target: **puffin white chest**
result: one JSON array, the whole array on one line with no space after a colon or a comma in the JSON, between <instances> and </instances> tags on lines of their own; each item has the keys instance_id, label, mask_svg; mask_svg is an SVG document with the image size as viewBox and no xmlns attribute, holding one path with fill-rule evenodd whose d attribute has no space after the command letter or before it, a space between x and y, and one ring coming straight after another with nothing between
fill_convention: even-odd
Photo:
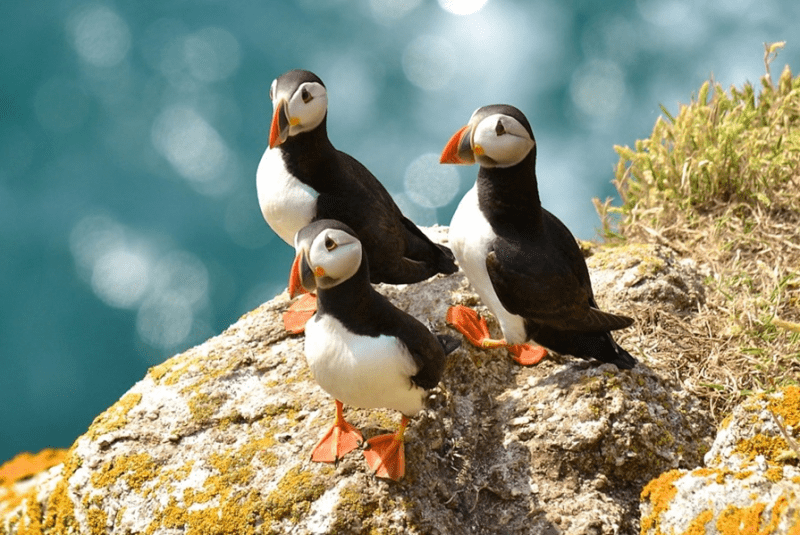
<instances>
[{"instance_id":1,"label":"puffin white chest","mask_svg":"<svg viewBox=\"0 0 800 535\"><path fill-rule=\"evenodd\" d=\"M507 311L497 296L486 268L486 258L492 242L497 236L479 208L477 184L465 194L452 218L449 231L449 244L460 266L465 273L470 283L484 303L498 320L505 339L511 344L525 343L527 337L525 331L523 318Z\"/></svg>"},{"instance_id":2,"label":"puffin white chest","mask_svg":"<svg viewBox=\"0 0 800 535\"><path fill-rule=\"evenodd\" d=\"M264 218L271 228L288 244L293 245L295 233L311 222L316 212L316 201L318 194L314 189L304 184L288 172L284 163L281 150L268 148L262 157L257 170L257 193L260 207Z\"/></svg>"},{"instance_id":3,"label":"puffin white chest","mask_svg":"<svg viewBox=\"0 0 800 535\"><path fill-rule=\"evenodd\" d=\"M326 314L316 314L306 325L305 353L310 368L318 384L333 397L348 405L363 408L389 408L397 410L408 416L414 416L423 406L425 391L412 383L410 377L416 373L417 367L407 348L394 337L384 336L372 337L356 335L347 330L341 322Z\"/></svg>"}]
</instances>

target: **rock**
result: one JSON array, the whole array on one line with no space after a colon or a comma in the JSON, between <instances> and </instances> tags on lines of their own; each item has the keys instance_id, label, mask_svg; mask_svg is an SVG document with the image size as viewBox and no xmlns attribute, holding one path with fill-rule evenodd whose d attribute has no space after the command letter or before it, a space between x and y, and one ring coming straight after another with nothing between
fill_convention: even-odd
<instances>
[{"instance_id":1,"label":"rock","mask_svg":"<svg viewBox=\"0 0 800 535\"><path fill-rule=\"evenodd\" d=\"M592 272L592 281L595 292L608 296L607 306L624 310L627 303L658 303L659 308L672 312L686 312L705 302L703 275L692 258L679 259L672 249L662 245L634 243L603 249L587 258L587 264Z\"/></svg>"},{"instance_id":2,"label":"rock","mask_svg":"<svg viewBox=\"0 0 800 535\"><path fill-rule=\"evenodd\" d=\"M12 510L18 507L31 490L53 478L53 474L50 468L61 464L66 455L66 450L47 448L35 454L25 452L19 454L9 461L0 466L0 518L3 512Z\"/></svg>"},{"instance_id":3,"label":"rock","mask_svg":"<svg viewBox=\"0 0 800 535\"><path fill-rule=\"evenodd\" d=\"M528 369L517 366L502 349L484 351L465 345L450 356L442 382L429 396L427 408L413 421L406 434L407 474L399 484L370 476L360 451L351 452L336 467L310 462L310 451L333 418L333 401L313 381L303 355L303 336L289 336L281 327L281 313L290 303L285 293L244 316L223 333L155 367L91 425L44 482L30 490L13 510L0 513L0 533L141 533L169 535L198 533L331 534L381 533L630 534L639 532L639 497L644 484L666 470L696 468L709 448L713 426L696 399L674 382L660 377L643 362L630 371L555 355ZM378 287L399 306L441 332L457 333L444 324L446 309L453 304L477 305L477 298L460 273L414 285ZM390 411L345 408L346 416L367 438L395 429L401 416ZM601 306L610 297L597 291ZM497 334L497 324L490 318L489 327Z\"/></svg>"},{"instance_id":4,"label":"rock","mask_svg":"<svg viewBox=\"0 0 800 535\"><path fill-rule=\"evenodd\" d=\"M722 424L711 449L705 456L705 467L692 470L675 470L664 474L647 485L643 492L642 515L642 534L673 533L704 533L709 535L735 533L791 534L800 531L800 470L797 466L797 452L788 443L777 422L779 418L787 434L795 441L800 431L800 388L791 385L774 394L757 394L738 406Z\"/></svg>"}]
</instances>

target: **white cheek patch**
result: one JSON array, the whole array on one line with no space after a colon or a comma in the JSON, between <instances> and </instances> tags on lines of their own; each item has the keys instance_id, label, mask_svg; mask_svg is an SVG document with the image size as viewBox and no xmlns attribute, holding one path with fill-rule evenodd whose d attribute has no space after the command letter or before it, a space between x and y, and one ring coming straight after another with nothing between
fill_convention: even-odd
<instances>
[{"instance_id":1,"label":"white cheek patch","mask_svg":"<svg viewBox=\"0 0 800 535\"><path fill-rule=\"evenodd\" d=\"M522 160L529 150L532 144L525 143L525 140L519 138L509 134L505 134L494 139L490 142L483 145L486 155L501 165L513 165Z\"/></svg>"},{"instance_id":2,"label":"white cheek patch","mask_svg":"<svg viewBox=\"0 0 800 535\"><path fill-rule=\"evenodd\" d=\"M314 129L321 123L325 116L328 102L327 97L327 93L321 85L314 82L309 82L300 85L289 101L288 105L290 124L290 135L294 135ZM304 88L313 98L308 102L303 102L303 96Z\"/></svg>"},{"instance_id":3,"label":"white cheek patch","mask_svg":"<svg viewBox=\"0 0 800 535\"><path fill-rule=\"evenodd\" d=\"M325 276L317 281L321 288L328 288L336 285L353 276L359 269L362 258L362 245L357 241L343 244L328 252L324 242L330 236L337 244L342 242L340 235L345 233L335 229L320 233L313 241L309 250L309 259L313 270L320 267L324 270Z\"/></svg>"},{"instance_id":4,"label":"white cheek patch","mask_svg":"<svg viewBox=\"0 0 800 535\"><path fill-rule=\"evenodd\" d=\"M533 147L534 142L520 124L511 118L506 116L503 121L506 131L503 135L497 135L496 128L499 120L502 116L498 114L490 116L482 120L476 127L473 135L474 143L481 147L485 156L495 162L497 167L507 167L515 165L524 159Z\"/></svg>"}]
</instances>

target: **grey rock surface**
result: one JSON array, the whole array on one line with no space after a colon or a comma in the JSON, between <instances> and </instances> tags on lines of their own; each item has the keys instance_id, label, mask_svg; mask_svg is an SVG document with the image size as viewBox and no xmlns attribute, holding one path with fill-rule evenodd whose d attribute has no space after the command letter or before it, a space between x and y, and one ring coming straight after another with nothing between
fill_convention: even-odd
<instances>
[{"instance_id":1,"label":"grey rock surface","mask_svg":"<svg viewBox=\"0 0 800 535\"><path fill-rule=\"evenodd\" d=\"M697 468L710 445L713 428L697 400L674 382L648 369L646 355L635 369L621 372L614 367L554 354L530 369L515 364L503 349L479 350L465 344L449 357L444 377L406 433L407 476L399 483L376 479L368 472L361 451L350 452L337 466L310 463L310 451L333 419L333 401L313 381L303 355L303 336L290 336L282 329L281 313L290 303L285 293L244 316L223 333L156 366L76 440L64 463L15 510L1 514L0 533L17 534L33 526L44 532L124 534L259 533L325 534L372 533L632 534L639 532L639 494L646 483L666 470ZM459 335L443 322L448 306L464 303L485 312L461 273L413 285L378 288L400 307L439 331ZM401 415L383 410L345 408L345 416L368 437L395 430ZM601 287L597 293L601 306L612 299ZM630 267L616 274L618 279L627 278ZM497 334L497 325L490 317L489 326ZM614 310L625 312L623 302Z\"/></svg>"},{"instance_id":2,"label":"grey rock surface","mask_svg":"<svg viewBox=\"0 0 800 535\"><path fill-rule=\"evenodd\" d=\"M642 533L655 535L661 533L703 533L710 535L736 533L792 534L800 531L800 470L797 466L797 453L790 445L784 432L793 440L797 438L800 419L800 387L786 387L773 394L756 394L735 408L731 416L724 421L709 452L705 455L705 466L691 470L676 470L665 473L645 487L642 506ZM780 430L778 422L785 428Z\"/></svg>"}]
</instances>

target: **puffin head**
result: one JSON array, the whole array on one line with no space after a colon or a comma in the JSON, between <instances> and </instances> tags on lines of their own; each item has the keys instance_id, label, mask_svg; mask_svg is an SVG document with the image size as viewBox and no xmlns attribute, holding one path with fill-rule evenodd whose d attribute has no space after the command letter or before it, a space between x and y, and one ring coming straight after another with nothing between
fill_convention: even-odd
<instances>
[{"instance_id":1,"label":"puffin head","mask_svg":"<svg viewBox=\"0 0 800 535\"><path fill-rule=\"evenodd\" d=\"M269 147L273 148L285 142L289 137L312 130L322 122L327 112L327 92L322 80L310 71L300 70L292 70L278 77L272 82L269 95L273 105L273 112L269 140Z\"/></svg>"},{"instance_id":2,"label":"puffin head","mask_svg":"<svg viewBox=\"0 0 800 535\"><path fill-rule=\"evenodd\" d=\"M300 287L309 292L331 288L347 280L357 273L361 265L363 254L361 242L347 225L335 220L325 219L313 222L300 230L295 237L296 257L291 270L289 292L292 297L301 292Z\"/></svg>"},{"instance_id":3,"label":"puffin head","mask_svg":"<svg viewBox=\"0 0 800 535\"><path fill-rule=\"evenodd\" d=\"M452 136L443 151L440 159L440 163L467 164L479 163L483 167L511 167L521 162L535 147L536 143L529 123L521 111L511 105L489 105L478 109L473 113L468 123Z\"/></svg>"}]
</instances>

